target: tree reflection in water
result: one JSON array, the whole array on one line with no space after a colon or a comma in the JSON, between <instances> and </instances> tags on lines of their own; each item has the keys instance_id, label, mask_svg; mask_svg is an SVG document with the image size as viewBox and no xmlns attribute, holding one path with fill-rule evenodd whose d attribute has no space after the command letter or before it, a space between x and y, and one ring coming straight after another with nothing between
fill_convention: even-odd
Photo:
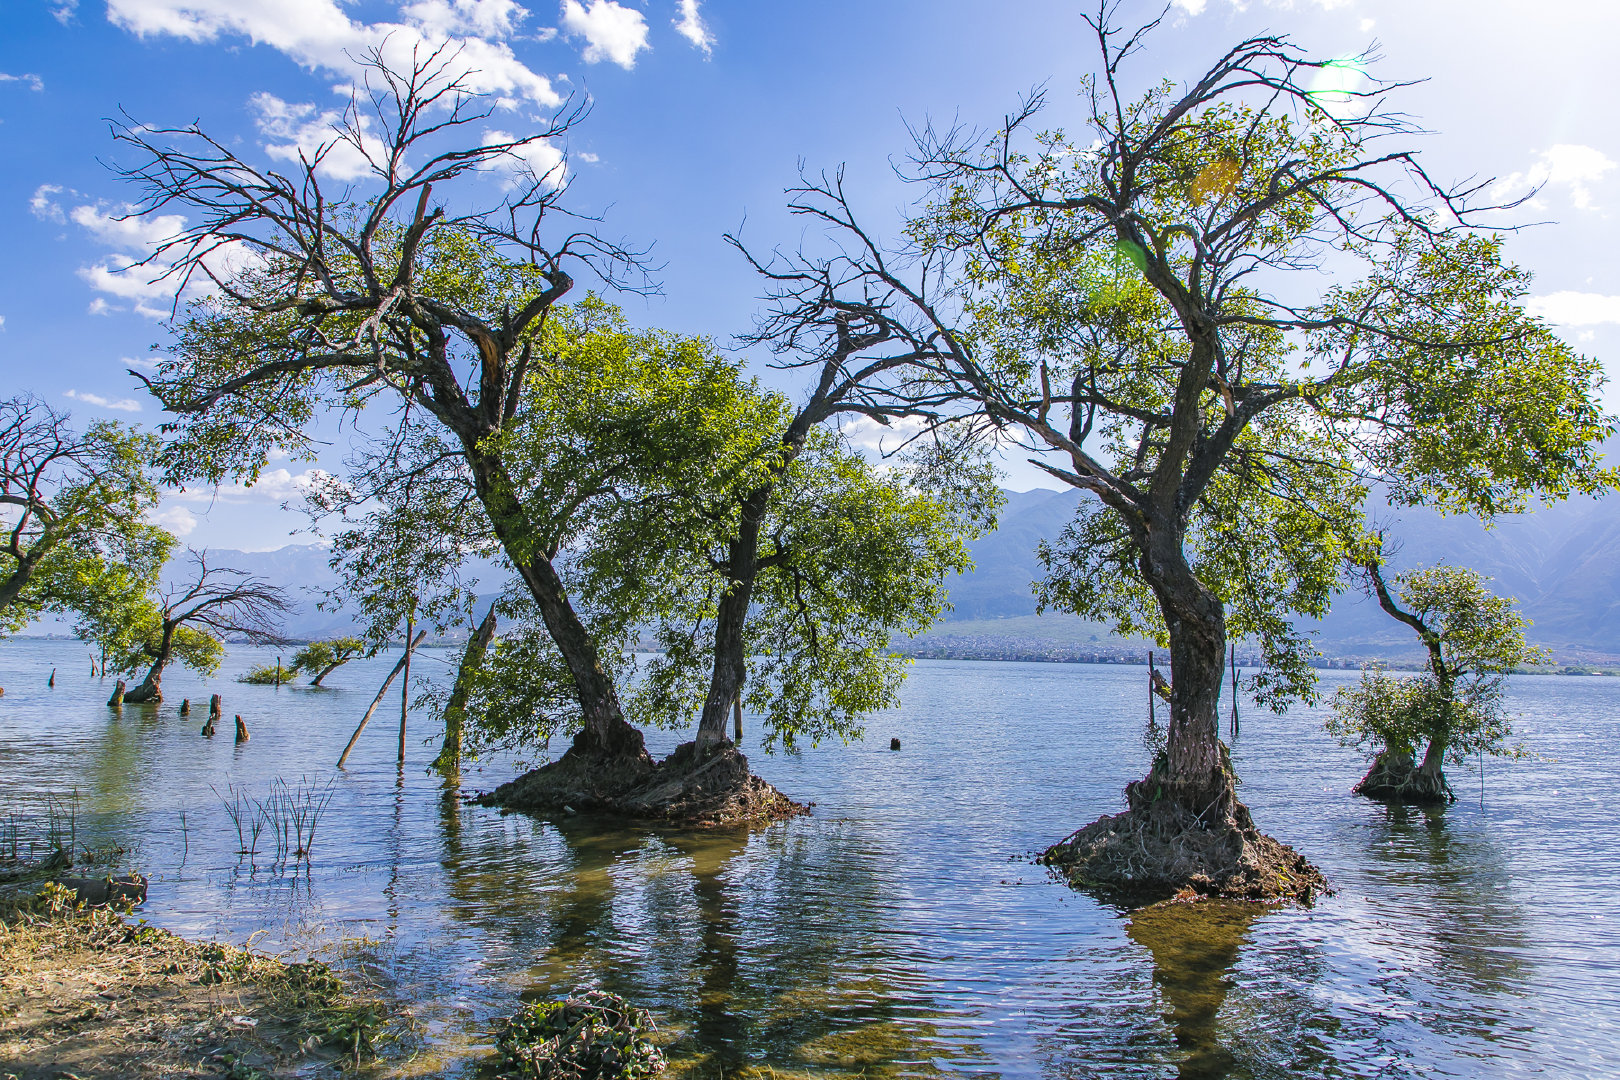
<instances>
[{"instance_id":1,"label":"tree reflection in water","mask_svg":"<svg viewBox=\"0 0 1620 1080\"><path fill-rule=\"evenodd\" d=\"M1129 938L1149 951L1153 962L1153 979L1165 1006L1165 1017L1179 1052L1178 1080L1215 1080L1229 1076L1237 1059L1222 1043L1217 1019L1233 985L1231 974L1254 921L1269 909L1257 904L1203 902L1163 904L1134 912L1126 928Z\"/></svg>"},{"instance_id":2,"label":"tree reflection in water","mask_svg":"<svg viewBox=\"0 0 1620 1080\"><path fill-rule=\"evenodd\" d=\"M551 999L594 986L618 993L649 1009L666 1029L674 1066L696 1075L908 1075L938 1071L936 1061L985 1057L970 1034L942 1037L928 986L904 935L892 934L873 913L900 910L903 892L883 868L894 862L839 828L671 831L614 827L573 818L539 821L516 815L494 822L447 805L442 814L444 864L463 924L478 930L477 952L487 980L520 989L523 999Z\"/></svg>"}]
</instances>

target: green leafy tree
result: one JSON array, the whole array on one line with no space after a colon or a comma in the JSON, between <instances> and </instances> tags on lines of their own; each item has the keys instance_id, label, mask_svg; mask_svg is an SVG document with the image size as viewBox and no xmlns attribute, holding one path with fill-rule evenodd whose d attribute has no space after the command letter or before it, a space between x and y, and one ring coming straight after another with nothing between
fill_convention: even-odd
<instances>
[{"instance_id":1,"label":"green leafy tree","mask_svg":"<svg viewBox=\"0 0 1620 1080\"><path fill-rule=\"evenodd\" d=\"M1465 568L1441 565L1398 574L1386 583L1381 552L1359 565L1368 590L1390 616L1414 629L1427 651L1428 673L1418 677L1394 677L1378 669L1365 673L1360 684L1337 691L1327 729L1346 745L1371 749L1374 764L1354 790L1371 797L1411 802L1440 802L1455 799L1444 773L1445 764L1461 765L1477 753L1512 757L1520 755L1503 702L1506 676L1515 670L1548 662L1550 654L1526 641L1524 619L1511 599L1492 594L1479 574Z\"/></svg>"},{"instance_id":2,"label":"green leafy tree","mask_svg":"<svg viewBox=\"0 0 1620 1080\"><path fill-rule=\"evenodd\" d=\"M310 686L320 686L325 678L340 666L368 653L369 649L366 641L359 637L349 635L321 641L310 642L297 651L292 658L292 667L297 671L313 675Z\"/></svg>"},{"instance_id":3,"label":"green leafy tree","mask_svg":"<svg viewBox=\"0 0 1620 1080\"><path fill-rule=\"evenodd\" d=\"M409 64L390 66L376 49L362 59L362 81L377 92L362 95L293 177L261 168L194 127L177 129L133 124L116 136L138 158L123 174L142 191L142 212L183 212L195 223L155 250L178 284L198 276L216 279L220 290L179 319L173 352L149 381L149 388L178 419L165 460L170 481L254 479L273 448L308 457L313 420L328 410L386 402L430 420L468 475L485 519L530 594L567 667L591 751L611 756L643 754L639 734L629 728L594 639L580 620L544 539L552 507L522 502L503 450L508 428L522 407L539 336L555 306L574 288L573 272L594 270L610 280L638 270L635 254L560 218L561 173L535 174L525 163L525 149L565 134L579 114L565 110L531 134L515 139L471 139L494 106L469 90L463 64L448 51L414 55ZM322 160L337 146L353 147L373 163L366 202L327 199ZM514 177L503 198L481 210L458 210L434 200L435 194L494 168ZM208 264L222 244L247 255L247 271L228 277Z\"/></svg>"},{"instance_id":4,"label":"green leafy tree","mask_svg":"<svg viewBox=\"0 0 1620 1080\"><path fill-rule=\"evenodd\" d=\"M157 440L120 424L97 421L80 433L70 426L70 417L25 394L0 402L0 518L6 534L0 550L0 632L14 631L45 611L66 612L96 605L98 595L153 585L172 545L172 537L145 519L159 497L149 472Z\"/></svg>"},{"instance_id":5,"label":"green leafy tree","mask_svg":"<svg viewBox=\"0 0 1620 1080\"><path fill-rule=\"evenodd\" d=\"M962 514L941 490L929 490L925 462L906 469L880 469L828 428L811 428L795 457L765 487L764 511L747 567L739 567L736 523L707 547L695 547L678 591L671 592L653 633L659 653L646 662L636 697L638 715L666 717L666 724L697 712L714 738L722 738L730 701L717 722L710 719L716 669L730 662L727 634L737 633L746 675L735 684L743 702L764 721L766 746L858 736L866 715L894 706L909 662L889 652L893 637L917 635L935 622L947 607L944 580L971 567L965 541L980 534L983 519ZM728 507L735 522L743 517L760 487L738 492ZM727 622L728 603L739 589L749 597L744 619ZM974 475L992 494L979 493L988 512L1000 501L986 467Z\"/></svg>"},{"instance_id":6,"label":"green leafy tree","mask_svg":"<svg viewBox=\"0 0 1620 1080\"><path fill-rule=\"evenodd\" d=\"M1393 501L1489 515L1519 508L1533 492L1552 498L1609 487L1596 444L1615 427L1596 402L1602 371L1523 310L1529 276L1503 260L1501 238L1480 227L1471 188L1446 190L1398 140L1417 130L1385 103L1388 84L1327 98L1311 82L1325 67L1279 36L1243 40L1183 88L1167 82L1132 100L1120 74L1151 28L1123 33L1103 6L1093 20L1102 66L1083 88L1084 134L1034 128L1045 101L1037 94L988 140L923 129L914 160L931 196L908 225L906 247L887 250L859 225L838 179L798 187L792 208L833 228L840 253L819 262L836 288L786 281L777 302L801 324L840 320L883 331L883 355L911 357L910 378L890 381L890 392L939 425L966 425L1032 452L1036 465L1093 497L1065 536L1047 547L1043 602L1167 642L1173 678L1166 755L1127 790L1128 813L1096 821L1047 853L1077 881L1139 895L1193 889L1244 896L1308 895L1322 878L1295 853L1260 833L1240 800L1216 718L1227 635L1237 631L1263 646L1269 671L1257 687L1277 704L1310 693L1309 643L1292 630L1291 616L1325 611L1371 482L1382 482Z\"/></svg>"}]
</instances>

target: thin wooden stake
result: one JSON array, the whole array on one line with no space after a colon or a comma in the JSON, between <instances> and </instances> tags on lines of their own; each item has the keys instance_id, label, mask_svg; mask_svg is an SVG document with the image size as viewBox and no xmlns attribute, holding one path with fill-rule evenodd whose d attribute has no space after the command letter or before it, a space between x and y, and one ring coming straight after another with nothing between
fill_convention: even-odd
<instances>
[{"instance_id":1,"label":"thin wooden stake","mask_svg":"<svg viewBox=\"0 0 1620 1080\"><path fill-rule=\"evenodd\" d=\"M741 695L740 688L734 698L733 706L734 722L734 741L740 746L743 734Z\"/></svg>"},{"instance_id":2,"label":"thin wooden stake","mask_svg":"<svg viewBox=\"0 0 1620 1080\"><path fill-rule=\"evenodd\" d=\"M398 745L398 761L401 766L405 762L406 730L409 700L410 660L414 645L407 648L403 661L403 680ZM409 643L414 629L414 617L408 617L406 639Z\"/></svg>"},{"instance_id":3,"label":"thin wooden stake","mask_svg":"<svg viewBox=\"0 0 1620 1080\"><path fill-rule=\"evenodd\" d=\"M382 701L394 679L399 674L411 652L426 636L426 631L421 631L416 638L406 646L406 656L401 658L387 678L349 741L338 762L339 768L344 765L361 733Z\"/></svg>"},{"instance_id":4,"label":"thin wooden stake","mask_svg":"<svg viewBox=\"0 0 1620 1080\"><path fill-rule=\"evenodd\" d=\"M1153 653L1150 649L1148 653L1148 664L1149 670L1148 691L1149 713L1150 726L1156 723L1155 702L1155 689L1153 675L1155 671Z\"/></svg>"},{"instance_id":5,"label":"thin wooden stake","mask_svg":"<svg viewBox=\"0 0 1620 1080\"><path fill-rule=\"evenodd\" d=\"M1238 701L1240 673L1237 666L1234 643L1231 647L1231 660L1230 664L1232 692L1230 730L1231 736L1236 737L1239 733L1240 725Z\"/></svg>"}]
</instances>

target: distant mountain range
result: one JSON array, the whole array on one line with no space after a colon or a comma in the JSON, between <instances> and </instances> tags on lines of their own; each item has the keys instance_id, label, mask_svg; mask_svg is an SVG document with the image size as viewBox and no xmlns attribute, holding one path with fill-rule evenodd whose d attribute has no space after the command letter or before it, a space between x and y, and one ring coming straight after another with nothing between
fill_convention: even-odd
<instances>
[{"instance_id":1,"label":"distant mountain range","mask_svg":"<svg viewBox=\"0 0 1620 1080\"><path fill-rule=\"evenodd\" d=\"M1392 522L1391 531L1399 540L1396 568L1447 562L1467 566L1492 579L1495 592L1516 597L1533 624L1531 637L1568 660L1620 659L1620 499L1577 498L1499 520L1489 531L1473 519L1405 509ZM1047 616L1036 619L1031 584L1043 574L1035 552L1039 540L1058 536L1084 495L1076 491L1009 492L998 531L973 545L976 570L951 582L952 620L964 625L943 624L919 644L955 637L958 647L969 637L996 638L996 623L1005 623L1004 633L1030 643L1045 637L1054 641L1116 643L1102 627L1087 627L1074 617ZM1406 658L1419 652L1413 635L1357 593L1340 597L1329 616L1315 627L1320 648L1330 656Z\"/></svg>"},{"instance_id":2,"label":"distant mountain range","mask_svg":"<svg viewBox=\"0 0 1620 1080\"><path fill-rule=\"evenodd\" d=\"M1574 499L1500 521L1489 531L1471 519L1404 510L1392 530L1401 540L1398 567L1451 561L1493 578L1496 591L1517 597L1533 625L1532 639L1553 648L1563 662L1620 661L1620 500ZM899 645L920 655L1003 656L1056 659L1139 655L1147 646L1115 638L1107 629L1061 613L1036 617L1031 585L1042 573L1035 551L1039 540L1058 536L1082 497L1077 491L1008 492L998 531L972 545L976 568L947 585L954 608L927 636ZM336 581L324 548L316 545L291 545L265 552L213 551L210 561L255 573L293 590L300 609L285 624L289 636L309 640L348 632L352 623L346 613L318 611L315 601ZM1329 617L1316 626L1319 649L1334 657L1407 659L1420 655L1413 635L1360 595L1341 596ZM500 582L488 569L480 576L483 589L493 594Z\"/></svg>"}]
</instances>

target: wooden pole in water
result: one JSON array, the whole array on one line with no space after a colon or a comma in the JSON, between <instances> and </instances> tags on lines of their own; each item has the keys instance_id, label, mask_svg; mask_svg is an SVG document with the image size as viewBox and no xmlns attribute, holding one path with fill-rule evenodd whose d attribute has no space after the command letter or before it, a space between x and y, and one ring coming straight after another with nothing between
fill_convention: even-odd
<instances>
[{"instance_id":1,"label":"wooden pole in water","mask_svg":"<svg viewBox=\"0 0 1620 1080\"><path fill-rule=\"evenodd\" d=\"M282 680L282 658L278 655L277 660L275 681L275 685L278 689L281 684Z\"/></svg>"},{"instance_id":2,"label":"wooden pole in water","mask_svg":"<svg viewBox=\"0 0 1620 1080\"><path fill-rule=\"evenodd\" d=\"M48 682L48 688L54 688L56 670L53 666Z\"/></svg>"},{"instance_id":3,"label":"wooden pole in water","mask_svg":"<svg viewBox=\"0 0 1620 1080\"><path fill-rule=\"evenodd\" d=\"M416 640L406 645L406 657L402 657L388 676L371 705L368 709L339 759L338 766L342 768L364 728L382 701L394 679L405 665L405 660L420 641L426 637L426 630L417 634Z\"/></svg>"},{"instance_id":4,"label":"wooden pole in water","mask_svg":"<svg viewBox=\"0 0 1620 1080\"><path fill-rule=\"evenodd\" d=\"M1150 726L1156 724L1155 701L1155 691L1153 675L1155 671L1153 653L1150 649L1148 655L1149 678L1148 683L1149 718Z\"/></svg>"},{"instance_id":5,"label":"wooden pole in water","mask_svg":"<svg viewBox=\"0 0 1620 1080\"><path fill-rule=\"evenodd\" d=\"M1233 737L1238 736L1240 726L1238 700L1239 684L1239 671L1237 667L1234 644L1231 648L1231 682L1232 692L1230 732Z\"/></svg>"},{"instance_id":6,"label":"wooden pole in water","mask_svg":"<svg viewBox=\"0 0 1620 1080\"><path fill-rule=\"evenodd\" d=\"M407 647L404 659L401 708L398 743L398 762L402 766L405 760L406 733L409 699L410 660L414 645L410 644L414 628L414 617L408 617L406 638Z\"/></svg>"},{"instance_id":7,"label":"wooden pole in water","mask_svg":"<svg viewBox=\"0 0 1620 1080\"><path fill-rule=\"evenodd\" d=\"M740 688L735 695L733 704L734 722L734 741L740 746L743 733L741 695Z\"/></svg>"}]
</instances>

